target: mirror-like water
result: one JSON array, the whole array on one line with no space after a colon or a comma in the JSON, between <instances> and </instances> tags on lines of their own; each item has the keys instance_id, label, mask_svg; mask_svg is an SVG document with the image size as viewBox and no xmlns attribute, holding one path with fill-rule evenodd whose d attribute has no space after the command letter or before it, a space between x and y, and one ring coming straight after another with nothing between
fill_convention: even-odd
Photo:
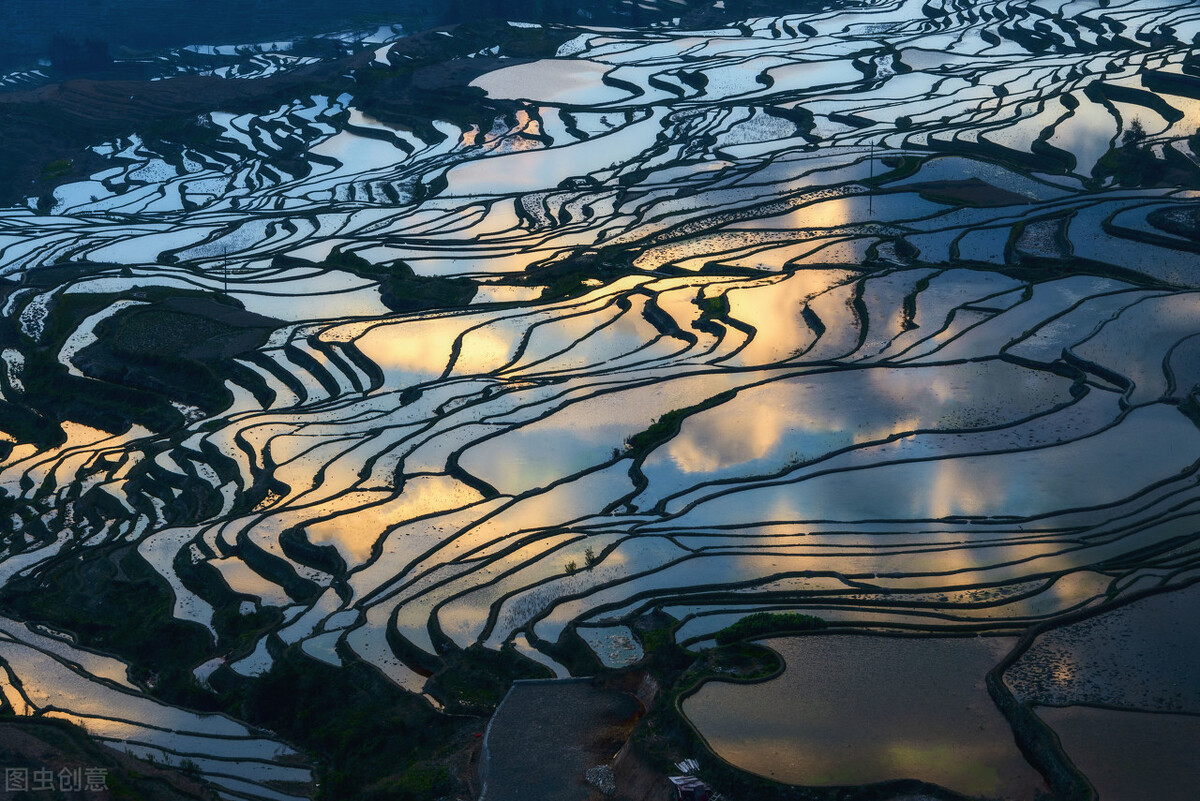
<instances>
[{"instance_id":1,"label":"mirror-like water","mask_svg":"<svg viewBox=\"0 0 1200 801\"><path fill-rule=\"evenodd\" d=\"M1038 774L1025 763L1010 734L1007 723L993 705L983 685L983 676L1015 641L1009 638L921 639L856 636L815 636L767 640L787 664L781 676L765 683L745 685L711 681L683 703L683 711L719 756L746 770L784 782L817 785L858 784L919 776L965 794L1004 798L1028 798L1043 785Z\"/></svg>"}]
</instances>

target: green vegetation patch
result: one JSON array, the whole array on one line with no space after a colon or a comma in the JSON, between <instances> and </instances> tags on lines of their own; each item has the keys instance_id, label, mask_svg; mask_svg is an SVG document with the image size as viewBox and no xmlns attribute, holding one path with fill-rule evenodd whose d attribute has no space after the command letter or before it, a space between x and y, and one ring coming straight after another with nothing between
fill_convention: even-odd
<instances>
[{"instance_id":1,"label":"green vegetation patch","mask_svg":"<svg viewBox=\"0 0 1200 801\"><path fill-rule=\"evenodd\" d=\"M449 769L446 765L428 762L422 762L411 765L400 772L379 781L366 788L360 797L364 801L371 801L375 799L391 801L425 801L445 796L454 788Z\"/></svg>"},{"instance_id":2,"label":"green vegetation patch","mask_svg":"<svg viewBox=\"0 0 1200 801\"><path fill-rule=\"evenodd\" d=\"M1175 188L1200 186L1200 168L1172 147L1163 148L1162 152L1165 158L1159 158L1153 150L1146 133L1139 120L1134 119L1122 135L1120 147L1110 149L1099 161L1093 171L1093 179L1098 182L1111 177L1117 185L1128 187L1168 187Z\"/></svg>"},{"instance_id":3,"label":"green vegetation patch","mask_svg":"<svg viewBox=\"0 0 1200 801\"><path fill-rule=\"evenodd\" d=\"M57 778L61 770L80 771L101 770L105 791L87 792L86 797L134 801L215 801L218 797L212 787L202 783L195 772L171 767L132 757L94 742L82 728L60 719L49 718L11 717L0 722L0 759L7 769L25 770L28 777L35 771L50 771ZM6 798L45 799L85 798L84 792L47 791L6 794Z\"/></svg>"},{"instance_id":4,"label":"green vegetation patch","mask_svg":"<svg viewBox=\"0 0 1200 801\"><path fill-rule=\"evenodd\" d=\"M125 432L133 422L158 432L181 425L182 417L169 401L182 401L212 413L224 408L231 400L224 380L235 372L249 373L233 360L236 355L257 350L278 322L221 302L206 293L146 288L123 294L61 294L48 307L40 340L34 343L9 320L0 321L0 345L20 349L26 358L22 376L24 391L0 402L0 429L23 441L50 448L66 439L59 423L70 420L113 433ZM57 358L62 346L83 320L119 300L133 297L143 303L123 309L96 325L97 341L75 354L72 361L87 377L73 376ZM65 265L38 269L30 277L30 282L69 281L96 265Z\"/></svg>"},{"instance_id":5,"label":"green vegetation patch","mask_svg":"<svg viewBox=\"0 0 1200 801\"><path fill-rule=\"evenodd\" d=\"M727 298L724 294L721 294L710 297L706 297L698 301L698 305L701 311L702 318L708 319L724 317L730 312L730 306Z\"/></svg>"},{"instance_id":6,"label":"green vegetation patch","mask_svg":"<svg viewBox=\"0 0 1200 801\"><path fill-rule=\"evenodd\" d=\"M319 265L331 269L341 270L378 282L382 301L393 311L417 311L460 307L469 304L477 290L475 283L465 278L426 277L417 275L407 263L398 261L382 264L375 264L350 251L335 250ZM275 261L278 265L297 264L311 266L311 262L285 257L277 257Z\"/></svg>"},{"instance_id":7,"label":"green vegetation patch","mask_svg":"<svg viewBox=\"0 0 1200 801\"><path fill-rule=\"evenodd\" d=\"M60 556L44 569L9 582L0 593L0 608L8 615L72 632L81 645L115 654L131 663L130 678L152 688L164 700L196 708L213 709L213 699L198 686L190 669L210 656L212 644L208 633L198 624L181 621L172 616L174 600L168 585L138 553L134 547L128 545Z\"/></svg>"},{"instance_id":8,"label":"green vegetation patch","mask_svg":"<svg viewBox=\"0 0 1200 801\"><path fill-rule=\"evenodd\" d=\"M211 413L221 410L230 402L225 384L235 356L258 350L279 322L206 297L168 297L147 305L128 307L100 323L95 330L99 339L76 355L75 363L88 375L97 379L188 403Z\"/></svg>"},{"instance_id":9,"label":"green vegetation patch","mask_svg":"<svg viewBox=\"0 0 1200 801\"><path fill-rule=\"evenodd\" d=\"M690 694L703 683L711 679L717 679L725 681L758 682L775 677L784 669L784 663L778 653L763 645L747 642L735 642L724 646L706 650L699 659L695 660L680 678L675 687L681 697Z\"/></svg>"},{"instance_id":10,"label":"green vegetation patch","mask_svg":"<svg viewBox=\"0 0 1200 801\"><path fill-rule=\"evenodd\" d=\"M446 667L435 674L427 687L427 691L446 705L448 710L463 713L490 714L498 705L515 679L547 678L551 675L548 669L521 656L513 648L495 652L477 645L464 651L453 650L442 653Z\"/></svg>"},{"instance_id":11,"label":"green vegetation patch","mask_svg":"<svg viewBox=\"0 0 1200 801\"><path fill-rule=\"evenodd\" d=\"M317 799L397 799L401 801L433 799L462 790L458 764L485 723L481 718L443 715L435 712L425 700L398 688L373 668L344 652L347 664L340 669L311 659L294 646L279 654L270 672L256 680L241 679L227 670L218 671L232 684L222 696L235 716L271 730L315 755L320 784Z\"/></svg>"},{"instance_id":12,"label":"green vegetation patch","mask_svg":"<svg viewBox=\"0 0 1200 801\"><path fill-rule=\"evenodd\" d=\"M632 436L626 443L635 458L644 456L656 447L664 443L677 434L684 419L696 413L716 406L731 400L737 394L733 389L710 397L694 405L670 411L660 417L648 428Z\"/></svg>"},{"instance_id":13,"label":"green vegetation patch","mask_svg":"<svg viewBox=\"0 0 1200 801\"><path fill-rule=\"evenodd\" d=\"M1147 221L1155 227L1172 234L1183 237L1195 242L1200 242L1200 208L1192 206L1174 208L1156 209L1147 216Z\"/></svg>"},{"instance_id":14,"label":"green vegetation patch","mask_svg":"<svg viewBox=\"0 0 1200 801\"><path fill-rule=\"evenodd\" d=\"M827 628L827 622L819 617L798 613L781 613L759 612L747 616L716 633L715 638L718 644L725 645L744 639L772 634L791 633L819 630Z\"/></svg>"},{"instance_id":15,"label":"green vegetation patch","mask_svg":"<svg viewBox=\"0 0 1200 801\"><path fill-rule=\"evenodd\" d=\"M49 180L67 175L71 172L72 165L72 161L66 158L62 158L49 162L42 168L41 177L45 180Z\"/></svg>"}]
</instances>

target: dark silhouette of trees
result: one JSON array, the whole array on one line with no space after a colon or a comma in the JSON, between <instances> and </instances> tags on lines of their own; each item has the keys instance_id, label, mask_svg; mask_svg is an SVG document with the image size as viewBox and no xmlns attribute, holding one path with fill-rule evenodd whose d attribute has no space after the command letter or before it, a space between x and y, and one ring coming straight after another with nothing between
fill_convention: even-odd
<instances>
[{"instance_id":1,"label":"dark silhouette of trees","mask_svg":"<svg viewBox=\"0 0 1200 801\"><path fill-rule=\"evenodd\" d=\"M1132 119L1120 139L1121 146L1114 149L1100 161L1097 177L1112 175L1118 184L1124 186L1155 186L1165 178L1168 164L1157 157L1149 143L1149 137L1139 119Z\"/></svg>"},{"instance_id":2,"label":"dark silhouette of trees","mask_svg":"<svg viewBox=\"0 0 1200 801\"><path fill-rule=\"evenodd\" d=\"M1134 118L1129 127L1122 135L1122 142L1123 146L1136 150L1141 148L1147 139L1147 135L1139 119Z\"/></svg>"}]
</instances>

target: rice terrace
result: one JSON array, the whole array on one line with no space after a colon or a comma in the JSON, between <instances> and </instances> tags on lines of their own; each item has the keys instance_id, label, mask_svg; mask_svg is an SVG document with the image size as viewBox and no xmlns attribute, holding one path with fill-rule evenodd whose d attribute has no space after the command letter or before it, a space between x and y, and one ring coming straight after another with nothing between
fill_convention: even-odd
<instances>
[{"instance_id":1,"label":"rice terrace","mask_svg":"<svg viewBox=\"0 0 1200 801\"><path fill-rule=\"evenodd\" d=\"M244 36L184 20L154 41L133 42L145 0L128 0L128 43L93 5L64 0L105 42L77 34L40 62L10 42L0 86L0 754L7 799L669 799L1190 801L1200 793L1200 3L1176 0L625 0L452 3L444 10L373 0L314 12L258 0L270 13ZM17 0L0 17L13 42L37 40L32 12ZM50 793L18 778L61 778Z\"/></svg>"}]
</instances>

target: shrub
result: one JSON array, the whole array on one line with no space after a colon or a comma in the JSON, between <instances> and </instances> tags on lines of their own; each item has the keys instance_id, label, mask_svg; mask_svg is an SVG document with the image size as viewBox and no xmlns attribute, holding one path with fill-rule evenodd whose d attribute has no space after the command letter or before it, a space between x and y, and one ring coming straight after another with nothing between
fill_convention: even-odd
<instances>
[{"instance_id":1,"label":"shrub","mask_svg":"<svg viewBox=\"0 0 1200 801\"><path fill-rule=\"evenodd\" d=\"M1135 149L1140 148L1148 137L1139 119L1134 118L1129 127L1122 135L1122 142L1123 146Z\"/></svg>"},{"instance_id":2,"label":"shrub","mask_svg":"<svg viewBox=\"0 0 1200 801\"><path fill-rule=\"evenodd\" d=\"M777 613L759 612L747 616L716 633L715 639L718 644L725 645L748 637L779 633L819 630L827 627L826 621L818 617L797 613Z\"/></svg>"}]
</instances>

